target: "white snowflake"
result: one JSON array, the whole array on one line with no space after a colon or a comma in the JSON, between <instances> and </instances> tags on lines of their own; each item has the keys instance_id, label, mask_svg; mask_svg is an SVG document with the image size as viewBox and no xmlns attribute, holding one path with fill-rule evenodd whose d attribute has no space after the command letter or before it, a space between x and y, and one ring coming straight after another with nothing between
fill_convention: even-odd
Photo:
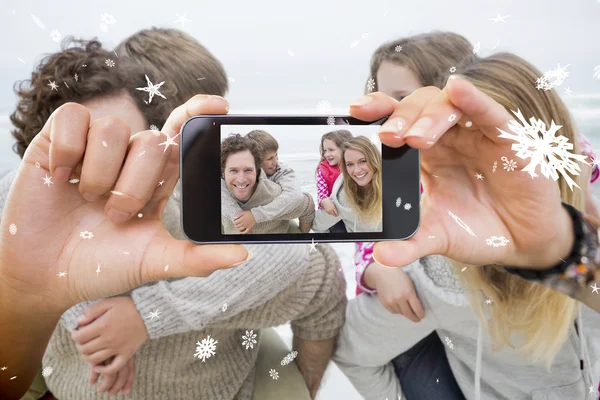
<instances>
[{"instance_id":1,"label":"white snowflake","mask_svg":"<svg viewBox=\"0 0 600 400\"><path fill-rule=\"evenodd\" d=\"M201 341L197 342L196 352L193 356L202 360L202 362L211 357L216 355L216 345L219 342L209 335Z\"/></svg>"},{"instance_id":2,"label":"white snowflake","mask_svg":"<svg viewBox=\"0 0 600 400\"><path fill-rule=\"evenodd\" d=\"M454 113L450 115L448 119L449 122L453 122L455 121L457 117L456 114L454 114Z\"/></svg>"},{"instance_id":3,"label":"white snowflake","mask_svg":"<svg viewBox=\"0 0 600 400\"><path fill-rule=\"evenodd\" d=\"M404 206L404 210L408 210L407 211L411 209L412 207L411 203L405 203Z\"/></svg>"},{"instance_id":4,"label":"white snowflake","mask_svg":"<svg viewBox=\"0 0 600 400\"><path fill-rule=\"evenodd\" d=\"M104 24L100 24L100 30L103 32L107 32L108 30L108 25Z\"/></svg>"},{"instance_id":5,"label":"white snowflake","mask_svg":"<svg viewBox=\"0 0 600 400\"><path fill-rule=\"evenodd\" d=\"M322 113L327 113L331 110L332 106L331 103L325 100L322 100L318 102L316 108L317 112Z\"/></svg>"},{"instance_id":6,"label":"white snowflake","mask_svg":"<svg viewBox=\"0 0 600 400\"><path fill-rule=\"evenodd\" d=\"M470 128L473 124L472 121L466 121L465 126L466 128Z\"/></svg>"},{"instance_id":7,"label":"white snowflake","mask_svg":"<svg viewBox=\"0 0 600 400\"><path fill-rule=\"evenodd\" d=\"M513 170L517 167L517 163L513 160L507 160L509 159L505 156L502 156L501 159L503 162L503 169L504 169L510 172L515 171Z\"/></svg>"},{"instance_id":8,"label":"white snowflake","mask_svg":"<svg viewBox=\"0 0 600 400\"><path fill-rule=\"evenodd\" d=\"M221 312L226 312L228 307L227 303L224 303L224 304L221 309L223 311Z\"/></svg>"},{"instance_id":9,"label":"white snowflake","mask_svg":"<svg viewBox=\"0 0 600 400\"><path fill-rule=\"evenodd\" d=\"M454 347L450 338L446 336L444 339L445 339L445 341L449 348L453 349Z\"/></svg>"},{"instance_id":10,"label":"white snowflake","mask_svg":"<svg viewBox=\"0 0 600 400\"><path fill-rule=\"evenodd\" d=\"M493 300L489 298L485 300L485 304L487 305L491 305L493 302Z\"/></svg>"},{"instance_id":11,"label":"white snowflake","mask_svg":"<svg viewBox=\"0 0 600 400\"><path fill-rule=\"evenodd\" d=\"M455 73L456 71L456 67L452 66L449 71L451 73Z\"/></svg>"},{"instance_id":12,"label":"white snowflake","mask_svg":"<svg viewBox=\"0 0 600 400\"><path fill-rule=\"evenodd\" d=\"M186 13L182 16L180 16L177 12L176 15L179 18L174 22L177 23L181 23L183 28L184 27L186 22L190 22L192 21L187 18L187 13Z\"/></svg>"},{"instance_id":13,"label":"white snowflake","mask_svg":"<svg viewBox=\"0 0 600 400\"><path fill-rule=\"evenodd\" d=\"M594 73L593 77L599 79L600 79L600 65L597 65L594 69Z\"/></svg>"},{"instance_id":14,"label":"white snowflake","mask_svg":"<svg viewBox=\"0 0 600 400\"><path fill-rule=\"evenodd\" d=\"M368 39L369 35L368 33L363 33L362 36L363 39Z\"/></svg>"},{"instance_id":15,"label":"white snowflake","mask_svg":"<svg viewBox=\"0 0 600 400\"><path fill-rule=\"evenodd\" d=\"M401 205L401 201L402 203L401 197L399 197L397 198L395 203L396 207L400 207Z\"/></svg>"},{"instance_id":16,"label":"white snowflake","mask_svg":"<svg viewBox=\"0 0 600 400\"><path fill-rule=\"evenodd\" d=\"M145 77L147 81L147 87L140 88L136 88L136 90L139 90L144 91L149 93L149 98L148 103L151 103L152 100L155 94L165 99L167 98L158 90L165 82L166 81L163 81L155 85L152 83L147 75L145 75Z\"/></svg>"},{"instance_id":17,"label":"white snowflake","mask_svg":"<svg viewBox=\"0 0 600 400\"><path fill-rule=\"evenodd\" d=\"M161 313L158 309L157 310L153 312L151 311L148 316L147 318L151 319L149 320L152 321L156 318L157 319L161 318L159 316Z\"/></svg>"},{"instance_id":18,"label":"white snowflake","mask_svg":"<svg viewBox=\"0 0 600 400\"><path fill-rule=\"evenodd\" d=\"M492 19L488 19L492 21L495 25L497 22L501 22L505 23L506 21L504 20L510 16L511 15L501 16L499 12L496 17Z\"/></svg>"},{"instance_id":19,"label":"white snowflake","mask_svg":"<svg viewBox=\"0 0 600 400\"><path fill-rule=\"evenodd\" d=\"M51 87L51 90L55 90L58 91L58 85L54 82L56 81L50 81L49 79L49 83L50 84L46 85Z\"/></svg>"},{"instance_id":20,"label":"white snowflake","mask_svg":"<svg viewBox=\"0 0 600 400\"><path fill-rule=\"evenodd\" d=\"M9 229L9 233L14 236L17 232L17 228L16 224L12 223L11 225L10 223Z\"/></svg>"},{"instance_id":21,"label":"white snowflake","mask_svg":"<svg viewBox=\"0 0 600 400\"><path fill-rule=\"evenodd\" d=\"M44 24L41 20L40 18L33 14L30 14L30 16L34 23L39 27L43 29L45 29L45 25Z\"/></svg>"},{"instance_id":22,"label":"white snowflake","mask_svg":"<svg viewBox=\"0 0 600 400\"><path fill-rule=\"evenodd\" d=\"M42 165L38 162L36 162L35 165L36 168L40 168L41 166Z\"/></svg>"},{"instance_id":23,"label":"white snowflake","mask_svg":"<svg viewBox=\"0 0 600 400\"><path fill-rule=\"evenodd\" d=\"M165 145L164 153L167 149L170 145L177 146L177 143L173 140L180 134L175 135L172 139L167 133L164 134L167 136L167 140L164 142L159 144L159 146L164 145Z\"/></svg>"},{"instance_id":24,"label":"white snowflake","mask_svg":"<svg viewBox=\"0 0 600 400\"><path fill-rule=\"evenodd\" d=\"M52 177L50 177L46 174L47 175L43 178L44 180L44 185L47 185L49 187L54 183L51 181Z\"/></svg>"},{"instance_id":25,"label":"white snowflake","mask_svg":"<svg viewBox=\"0 0 600 400\"><path fill-rule=\"evenodd\" d=\"M394 51L398 53L402 51L403 47L401 45L397 45L396 47L395 45Z\"/></svg>"},{"instance_id":26,"label":"white snowflake","mask_svg":"<svg viewBox=\"0 0 600 400\"><path fill-rule=\"evenodd\" d=\"M374 90L375 86L375 80L373 78L369 78L367 82L367 89L370 93L371 92Z\"/></svg>"},{"instance_id":27,"label":"white snowflake","mask_svg":"<svg viewBox=\"0 0 600 400\"><path fill-rule=\"evenodd\" d=\"M569 72L566 71L570 64L564 67L560 67L559 63L557 69L548 71L541 77L536 80L536 88L539 90L543 90L548 91L555 87L563 84L565 78L569 76Z\"/></svg>"},{"instance_id":28,"label":"white snowflake","mask_svg":"<svg viewBox=\"0 0 600 400\"><path fill-rule=\"evenodd\" d=\"M66 277L67 273L66 271L62 272L58 272L60 273L56 275L60 278Z\"/></svg>"},{"instance_id":29,"label":"white snowflake","mask_svg":"<svg viewBox=\"0 0 600 400\"><path fill-rule=\"evenodd\" d=\"M51 367L45 367L44 369L43 367L42 375L44 378L49 377L53 372L53 368Z\"/></svg>"},{"instance_id":30,"label":"white snowflake","mask_svg":"<svg viewBox=\"0 0 600 400\"><path fill-rule=\"evenodd\" d=\"M78 79L78 74L75 74L74 77L74 78L77 83Z\"/></svg>"},{"instance_id":31,"label":"white snowflake","mask_svg":"<svg viewBox=\"0 0 600 400\"><path fill-rule=\"evenodd\" d=\"M166 273L169 269L169 265L166 265L164 269L164 270Z\"/></svg>"},{"instance_id":32,"label":"white snowflake","mask_svg":"<svg viewBox=\"0 0 600 400\"><path fill-rule=\"evenodd\" d=\"M271 378L275 380L277 380L279 379L279 375L277 371L274 369L270 369L269 373Z\"/></svg>"},{"instance_id":33,"label":"white snowflake","mask_svg":"<svg viewBox=\"0 0 600 400\"><path fill-rule=\"evenodd\" d=\"M255 344L257 344L256 338L257 336L252 330L248 331L246 331L246 334L242 336L243 341L242 344L246 349L247 351L249 348L253 349Z\"/></svg>"},{"instance_id":34,"label":"white snowflake","mask_svg":"<svg viewBox=\"0 0 600 400\"><path fill-rule=\"evenodd\" d=\"M492 171L494 174L497 168L497 161L494 161L493 168L492 167Z\"/></svg>"},{"instance_id":35,"label":"white snowflake","mask_svg":"<svg viewBox=\"0 0 600 400\"><path fill-rule=\"evenodd\" d=\"M567 87L566 86L565 91L564 93L569 96L571 96L573 92L570 87L571 86Z\"/></svg>"},{"instance_id":36,"label":"white snowflake","mask_svg":"<svg viewBox=\"0 0 600 400\"><path fill-rule=\"evenodd\" d=\"M330 115L327 119L327 124L331 126L335 125L336 123L335 117L331 116Z\"/></svg>"},{"instance_id":37,"label":"white snowflake","mask_svg":"<svg viewBox=\"0 0 600 400\"><path fill-rule=\"evenodd\" d=\"M105 62L106 65L111 68L115 66L115 62L111 59L106 59Z\"/></svg>"},{"instance_id":38,"label":"white snowflake","mask_svg":"<svg viewBox=\"0 0 600 400\"><path fill-rule=\"evenodd\" d=\"M482 174L478 173L476 173L475 176L478 180L483 180L484 178Z\"/></svg>"},{"instance_id":39,"label":"white snowflake","mask_svg":"<svg viewBox=\"0 0 600 400\"><path fill-rule=\"evenodd\" d=\"M123 196L124 194L122 192L113 190L113 191L110 192L113 194L119 196Z\"/></svg>"},{"instance_id":40,"label":"white snowflake","mask_svg":"<svg viewBox=\"0 0 600 400\"><path fill-rule=\"evenodd\" d=\"M468 225L462 221L459 217L454 214L449 210L448 209L448 213L457 223L457 224L467 231L469 234L476 237L476 235Z\"/></svg>"},{"instance_id":41,"label":"white snowflake","mask_svg":"<svg viewBox=\"0 0 600 400\"><path fill-rule=\"evenodd\" d=\"M142 213L138 213L137 217L141 219L143 216L143 214Z\"/></svg>"},{"instance_id":42,"label":"white snowflake","mask_svg":"<svg viewBox=\"0 0 600 400\"><path fill-rule=\"evenodd\" d=\"M293 351L286 355L281 362L281 365L284 366L289 364L297 357L298 353L297 351Z\"/></svg>"},{"instance_id":43,"label":"white snowflake","mask_svg":"<svg viewBox=\"0 0 600 400\"><path fill-rule=\"evenodd\" d=\"M108 146L106 141L102 141L102 145L105 147L109 147Z\"/></svg>"},{"instance_id":44,"label":"white snowflake","mask_svg":"<svg viewBox=\"0 0 600 400\"><path fill-rule=\"evenodd\" d=\"M79 183L80 180L76 178L74 178L68 181L70 182L68 183L75 184Z\"/></svg>"},{"instance_id":45,"label":"white snowflake","mask_svg":"<svg viewBox=\"0 0 600 400\"><path fill-rule=\"evenodd\" d=\"M155 125L150 125L150 130L154 132L159 132L159 128Z\"/></svg>"},{"instance_id":46,"label":"white snowflake","mask_svg":"<svg viewBox=\"0 0 600 400\"><path fill-rule=\"evenodd\" d=\"M512 149L517 151L516 156L522 159L530 159L530 163L521 170L529 173L532 178L536 177L535 169L539 163L543 175L547 178L551 177L555 182L559 177L559 172L572 190L574 186L579 187L569 175L579 175L580 167L575 161L585 162L586 156L572 153L573 145L565 136L555 136L561 125L556 125L553 120L548 131L545 123L532 117L529 125L519 109L515 114L523 125L513 120L509 122L508 127L514 134L508 133L498 129L502 134L498 136L519 142L512 144Z\"/></svg>"},{"instance_id":47,"label":"white snowflake","mask_svg":"<svg viewBox=\"0 0 600 400\"><path fill-rule=\"evenodd\" d=\"M486 239L486 243L488 246L499 247L505 247L509 242L509 240L502 236L498 237L496 236L492 236Z\"/></svg>"},{"instance_id":48,"label":"white snowflake","mask_svg":"<svg viewBox=\"0 0 600 400\"><path fill-rule=\"evenodd\" d=\"M80 232L80 236L82 239L89 240L93 238L94 236L92 232L86 231L82 231L84 232Z\"/></svg>"},{"instance_id":49,"label":"white snowflake","mask_svg":"<svg viewBox=\"0 0 600 400\"><path fill-rule=\"evenodd\" d=\"M53 30L51 33L51 37L53 41L58 42L56 43L60 42L60 41L62 37L59 31L57 30Z\"/></svg>"},{"instance_id":50,"label":"white snowflake","mask_svg":"<svg viewBox=\"0 0 600 400\"><path fill-rule=\"evenodd\" d=\"M113 25L117 22L116 21L115 17L107 13L102 13L100 16L101 21L105 24L108 25Z\"/></svg>"}]
</instances>

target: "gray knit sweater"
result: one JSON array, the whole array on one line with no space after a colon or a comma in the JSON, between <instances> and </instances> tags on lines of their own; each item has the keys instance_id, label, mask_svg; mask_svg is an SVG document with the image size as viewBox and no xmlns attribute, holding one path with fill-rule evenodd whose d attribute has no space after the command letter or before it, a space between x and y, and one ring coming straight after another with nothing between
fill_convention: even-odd
<instances>
[{"instance_id":1,"label":"gray knit sweater","mask_svg":"<svg viewBox=\"0 0 600 400\"><path fill-rule=\"evenodd\" d=\"M254 369L258 348L247 349L241 344L245 331L277 326L291 321L293 333L302 339L317 340L335 337L343 324L346 304L345 282L337 256L331 247L319 244L315 252L305 245L248 245L254 256L249 262L236 268L216 272L208 278L187 278L157 282L140 287L129 293L145 323L150 338L135 355L136 371L134 386L130 396L119 395L110 399L140 399L146 400L183 399L230 400L250 399L253 391ZM51 339L43 359L43 367L51 366L55 371L46 380L51 391L60 400L109 399L107 394L96 394L96 387L88 384L91 366L83 360L70 336L70 330L76 326L76 319L91 302L74 306L64 314ZM175 194L169 201L163 215L164 224L175 237L183 238L179 222L179 202ZM216 354L204 362L194 357L197 342L209 336L217 341ZM0 181L0 216L14 175L13 171ZM159 319L149 320L148 313L157 310L161 312ZM278 365L280 374L285 372L285 367Z\"/></svg>"},{"instance_id":2,"label":"gray knit sweater","mask_svg":"<svg viewBox=\"0 0 600 400\"><path fill-rule=\"evenodd\" d=\"M233 219L242 211L251 211L257 223L252 230L253 234L268 233L287 233L290 229L290 221L297 218L310 221L314 218L315 208L314 201L309 194L301 192L292 169L281 167L269 178L261 168L257 189L248 201L242 202L236 199L229 190L224 180L221 180L221 210L223 230L225 234L238 234L239 232L233 223Z\"/></svg>"}]
</instances>

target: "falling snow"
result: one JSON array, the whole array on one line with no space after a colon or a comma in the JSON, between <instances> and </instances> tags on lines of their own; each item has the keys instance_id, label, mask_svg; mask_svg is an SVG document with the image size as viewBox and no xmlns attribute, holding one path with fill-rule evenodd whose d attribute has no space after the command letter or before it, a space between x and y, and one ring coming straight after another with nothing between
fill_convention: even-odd
<instances>
[{"instance_id":1,"label":"falling snow","mask_svg":"<svg viewBox=\"0 0 600 400\"><path fill-rule=\"evenodd\" d=\"M454 214L449 210L448 209L448 213L457 223L457 224L467 231L469 234L476 237L476 235L468 225L462 221L459 217Z\"/></svg>"},{"instance_id":2,"label":"falling snow","mask_svg":"<svg viewBox=\"0 0 600 400\"><path fill-rule=\"evenodd\" d=\"M136 88L136 90L144 91L149 93L149 98L148 103L152 103L151 102L155 94L156 95L162 97L163 99L167 99L166 98L158 89L166 82L164 81L163 81L155 85L152 83L147 75L145 75L145 77L147 81L147 87L140 88Z\"/></svg>"},{"instance_id":3,"label":"falling snow","mask_svg":"<svg viewBox=\"0 0 600 400\"><path fill-rule=\"evenodd\" d=\"M45 378L49 377L53 372L53 368L51 367L44 367L42 371L42 376Z\"/></svg>"},{"instance_id":4,"label":"falling snow","mask_svg":"<svg viewBox=\"0 0 600 400\"><path fill-rule=\"evenodd\" d=\"M455 121L457 117L456 114L451 114L448 119L449 122L453 122Z\"/></svg>"},{"instance_id":5,"label":"falling snow","mask_svg":"<svg viewBox=\"0 0 600 400\"><path fill-rule=\"evenodd\" d=\"M52 179L51 181L52 177L50 177L46 174L47 175L43 178L44 182L44 185L47 185L49 187L53 184Z\"/></svg>"},{"instance_id":6,"label":"falling snow","mask_svg":"<svg viewBox=\"0 0 600 400\"><path fill-rule=\"evenodd\" d=\"M80 232L80 236L82 239L89 240L93 238L94 236L92 232L86 231L82 231L84 232Z\"/></svg>"},{"instance_id":7,"label":"falling snow","mask_svg":"<svg viewBox=\"0 0 600 400\"><path fill-rule=\"evenodd\" d=\"M209 335L201 341L197 342L196 352L194 355L194 357L202 360L202 362L211 357L216 355L216 345L219 342Z\"/></svg>"},{"instance_id":8,"label":"falling snow","mask_svg":"<svg viewBox=\"0 0 600 400\"><path fill-rule=\"evenodd\" d=\"M288 354L282 359L281 364L283 366L285 366L289 364L294 361L295 358L297 357L298 353L297 351L293 351Z\"/></svg>"},{"instance_id":9,"label":"falling snow","mask_svg":"<svg viewBox=\"0 0 600 400\"><path fill-rule=\"evenodd\" d=\"M9 233L14 236L15 235L17 234L17 228L16 224L12 223L9 227Z\"/></svg>"},{"instance_id":10,"label":"falling snow","mask_svg":"<svg viewBox=\"0 0 600 400\"><path fill-rule=\"evenodd\" d=\"M502 236L492 236L486 239L486 243L488 246L499 247L505 247L509 242L509 240Z\"/></svg>"},{"instance_id":11,"label":"falling snow","mask_svg":"<svg viewBox=\"0 0 600 400\"><path fill-rule=\"evenodd\" d=\"M257 339L257 334L254 333L253 330L249 330L251 331L246 331L246 334L242 336L243 341L242 344L245 348L246 350L251 349L253 349L255 344L257 344L256 337Z\"/></svg>"},{"instance_id":12,"label":"falling snow","mask_svg":"<svg viewBox=\"0 0 600 400\"><path fill-rule=\"evenodd\" d=\"M173 140L180 134L175 135L172 139L166 132L165 135L167 136L167 140L164 142L159 144L159 146L165 145L165 147L164 151L165 153L169 146L174 145L172 146L177 146L177 143Z\"/></svg>"},{"instance_id":13,"label":"falling snow","mask_svg":"<svg viewBox=\"0 0 600 400\"><path fill-rule=\"evenodd\" d=\"M106 65L111 68L115 66L115 62L111 59L106 59L105 62Z\"/></svg>"},{"instance_id":14,"label":"falling snow","mask_svg":"<svg viewBox=\"0 0 600 400\"><path fill-rule=\"evenodd\" d=\"M401 201L402 203L401 197L398 197L396 200L396 207L400 207L401 205Z\"/></svg>"},{"instance_id":15,"label":"falling snow","mask_svg":"<svg viewBox=\"0 0 600 400\"><path fill-rule=\"evenodd\" d=\"M58 90L58 85L54 82L56 81L50 81L49 79L49 82L47 86L50 86L51 90L59 91Z\"/></svg>"},{"instance_id":16,"label":"falling snow","mask_svg":"<svg viewBox=\"0 0 600 400\"><path fill-rule=\"evenodd\" d=\"M508 123L508 127L512 134L498 129L502 133L499 137L513 140L517 142L512 144L512 150L517 151L516 156L522 159L530 159L529 164L521 170L529 173L532 178L538 177L535 171L539 164L542 174L547 178L551 177L555 181L559 179L559 172L572 190L574 186L579 187L569 175L578 175L581 170L579 166L575 161L584 162L587 156L573 153L573 144L564 136L555 136L561 125L556 125L553 120L548 131L545 123L532 117L528 123L519 109L515 114L521 122L521 124L513 120Z\"/></svg>"},{"instance_id":17,"label":"falling snow","mask_svg":"<svg viewBox=\"0 0 600 400\"><path fill-rule=\"evenodd\" d=\"M411 209L412 207L411 203L405 203L404 206L404 210L408 210L407 211Z\"/></svg>"},{"instance_id":18,"label":"falling snow","mask_svg":"<svg viewBox=\"0 0 600 400\"><path fill-rule=\"evenodd\" d=\"M456 67L452 66L449 71L451 73L455 73L456 71Z\"/></svg>"},{"instance_id":19,"label":"falling snow","mask_svg":"<svg viewBox=\"0 0 600 400\"><path fill-rule=\"evenodd\" d=\"M115 17L107 13L102 13L100 16L100 18L103 23L104 24L109 25L113 25L117 22L116 21Z\"/></svg>"},{"instance_id":20,"label":"falling snow","mask_svg":"<svg viewBox=\"0 0 600 400\"><path fill-rule=\"evenodd\" d=\"M45 29L45 25L44 24L40 19L40 18L35 15L31 14L30 16L34 23L39 27L43 29Z\"/></svg>"},{"instance_id":21,"label":"falling snow","mask_svg":"<svg viewBox=\"0 0 600 400\"><path fill-rule=\"evenodd\" d=\"M565 78L569 76L569 72L566 71L570 64L564 67L560 67L559 63L557 69L548 71L541 77L536 80L536 88L539 90L543 90L547 91L553 89L554 87L562 85L564 82Z\"/></svg>"},{"instance_id":22,"label":"falling snow","mask_svg":"<svg viewBox=\"0 0 600 400\"><path fill-rule=\"evenodd\" d=\"M336 123L335 117L331 116L330 115L327 119L327 124L331 126L335 125Z\"/></svg>"},{"instance_id":23,"label":"falling snow","mask_svg":"<svg viewBox=\"0 0 600 400\"><path fill-rule=\"evenodd\" d=\"M503 169L504 169L510 172L515 171L513 170L517 167L517 163L513 160L507 160L509 159L505 156L502 156L501 159L503 162ZM496 163L495 161L495 165L496 167Z\"/></svg>"},{"instance_id":24,"label":"falling snow","mask_svg":"<svg viewBox=\"0 0 600 400\"><path fill-rule=\"evenodd\" d=\"M449 348L454 349L454 347L452 343L452 342L449 337L446 336L444 339L445 339L445 341Z\"/></svg>"},{"instance_id":25,"label":"falling snow","mask_svg":"<svg viewBox=\"0 0 600 400\"><path fill-rule=\"evenodd\" d=\"M76 178L69 180L69 183L74 184L76 184L80 182L80 180Z\"/></svg>"},{"instance_id":26,"label":"falling snow","mask_svg":"<svg viewBox=\"0 0 600 400\"><path fill-rule=\"evenodd\" d=\"M316 106L316 109L318 113L327 113L331 110L332 106L331 103L325 100L322 100L318 102Z\"/></svg>"},{"instance_id":27,"label":"falling snow","mask_svg":"<svg viewBox=\"0 0 600 400\"><path fill-rule=\"evenodd\" d=\"M403 47L399 45L397 45L396 47L395 45L394 51L398 53L402 51Z\"/></svg>"},{"instance_id":28,"label":"falling snow","mask_svg":"<svg viewBox=\"0 0 600 400\"><path fill-rule=\"evenodd\" d=\"M277 380L279 379L279 375L277 371L274 369L270 369L269 373L271 378L275 380Z\"/></svg>"},{"instance_id":29,"label":"falling snow","mask_svg":"<svg viewBox=\"0 0 600 400\"><path fill-rule=\"evenodd\" d=\"M375 86L375 80L373 78L369 78L367 82L367 89L370 93L371 92L374 90Z\"/></svg>"},{"instance_id":30,"label":"falling snow","mask_svg":"<svg viewBox=\"0 0 600 400\"><path fill-rule=\"evenodd\" d=\"M62 36L58 30L54 30L51 32L51 36L52 40L58 43L61 40Z\"/></svg>"}]
</instances>

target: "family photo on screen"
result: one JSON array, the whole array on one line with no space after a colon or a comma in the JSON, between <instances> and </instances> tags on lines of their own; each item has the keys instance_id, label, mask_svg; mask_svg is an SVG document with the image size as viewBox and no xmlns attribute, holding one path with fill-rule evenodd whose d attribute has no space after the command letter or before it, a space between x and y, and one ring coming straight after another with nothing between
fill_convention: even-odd
<instances>
[{"instance_id":1,"label":"family photo on screen","mask_svg":"<svg viewBox=\"0 0 600 400\"><path fill-rule=\"evenodd\" d=\"M382 231L382 166L380 146L366 136L353 134L345 129L330 130L322 135L314 147L318 154L311 177L303 180L304 184L312 180L311 188L301 184L293 164L279 161L279 142L271 133L261 129L254 129L245 134L232 133L224 137L221 144L221 230L223 234L256 234L378 232Z\"/></svg>"}]
</instances>

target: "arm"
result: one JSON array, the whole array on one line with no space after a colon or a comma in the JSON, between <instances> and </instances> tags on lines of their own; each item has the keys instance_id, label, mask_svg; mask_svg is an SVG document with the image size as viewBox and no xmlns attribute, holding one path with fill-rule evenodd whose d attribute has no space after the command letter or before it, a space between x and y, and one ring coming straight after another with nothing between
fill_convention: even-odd
<instances>
[{"instance_id":1,"label":"arm","mask_svg":"<svg viewBox=\"0 0 600 400\"><path fill-rule=\"evenodd\" d=\"M324 178L320 169L318 171L316 180L317 184L317 193L318 191L317 202L320 207L321 202L323 199L328 197L328 186Z\"/></svg>"},{"instance_id":2,"label":"arm","mask_svg":"<svg viewBox=\"0 0 600 400\"><path fill-rule=\"evenodd\" d=\"M408 350L436 328L431 316L427 316L417 324L401 315L389 313L381 304L377 296L358 296L349 302L346 317L346 322L339 337L338 346L333 359L361 395L370 400L397 399L401 392L400 385L390 361L398 355Z\"/></svg>"},{"instance_id":3,"label":"arm","mask_svg":"<svg viewBox=\"0 0 600 400\"><path fill-rule=\"evenodd\" d=\"M298 215L292 218L282 218L297 208L304 200L304 196L299 186L293 169L289 168L285 168L278 171L273 177L272 181L280 185L282 189L282 193L269 203L265 205L252 208L252 213L257 223L273 220L290 219L297 218Z\"/></svg>"}]
</instances>

